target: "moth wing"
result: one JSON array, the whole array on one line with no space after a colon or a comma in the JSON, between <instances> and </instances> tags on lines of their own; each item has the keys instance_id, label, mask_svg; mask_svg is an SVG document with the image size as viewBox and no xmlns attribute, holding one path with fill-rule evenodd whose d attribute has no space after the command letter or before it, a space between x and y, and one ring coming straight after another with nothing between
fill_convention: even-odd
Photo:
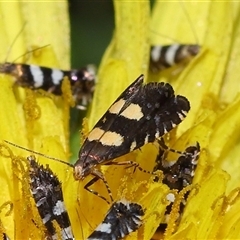
<instances>
[{"instance_id":1,"label":"moth wing","mask_svg":"<svg viewBox=\"0 0 240 240\"><path fill-rule=\"evenodd\" d=\"M140 75L131 85L127 87L106 112L96 124L83 144L81 148L79 154L79 158L83 152L85 156L91 153L93 149L95 155L102 156L107 149L105 149L102 143L107 141L111 145L116 146L116 141L123 141L123 137L118 135L113 133L115 132L109 129L121 127L121 122L123 119L119 117L124 110L128 108L128 107L135 98L137 98L139 90L142 87L144 76Z\"/></svg>"},{"instance_id":2,"label":"moth wing","mask_svg":"<svg viewBox=\"0 0 240 240\"><path fill-rule=\"evenodd\" d=\"M175 96L171 85L166 83L149 83L143 86L142 84L143 76L141 75L133 84L128 87L112 105L95 126L84 143L80 151L79 156L81 159L81 154L96 156L99 163L113 159L139 148L145 144L153 141L168 132L180 123L186 115L190 108L190 104L186 98L181 96Z\"/></svg>"}]
</instances>

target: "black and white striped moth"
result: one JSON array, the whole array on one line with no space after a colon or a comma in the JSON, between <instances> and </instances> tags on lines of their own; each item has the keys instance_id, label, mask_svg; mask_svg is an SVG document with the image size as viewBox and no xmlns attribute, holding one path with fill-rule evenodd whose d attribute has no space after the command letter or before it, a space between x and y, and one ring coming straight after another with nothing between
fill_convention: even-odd
<instances>
[{"instance_id":1,"label":"black and white striped moth","mask_svg":"<svg viewBox=\"0 0 240 240\"><path fill-rule=\"evenodd\" d=\"M175 189L179 192L192 183L197 165L200 152L200 146L197 141L196 146L191 146L187 147L183 153L179 157L176 161L167 161L165 151L159 146L159 153L156 159L156 164L153 171L160 170L163 172L163 183L167 185L171 190ZM172 203L168 205L165 213L165 219L163 222L164 224L167 223L168 216L171 211L173 202L174 202L175 198L171 192L167 198ZM184 196L184 200L181 202L179 215L181 216L183 212L185 206L188 193Z\"/></svg>"},{"instance_id":2,"label":"black and white striped moth","mask_svg":"<svg viewBox=\"0 0 240 240\"><path fill-rule=\"evenodd\" d=\"M200 45L194 44L171 44L173 45L168 45L162 46L160 45L152 46L150 52L150 57L149 68L151 72L156 73L163 70L167 68L169 68L177 64L185 62L188 62L199 53L200 49Z\"/></svg>"},{"instance_id":3,"label":"black and white striped moth","mask_svg":"<svg viewBox=\"0 0 240 240\"><path fill-rule=\"evenodd\" d=\"M98 240L102 239L107 240L116 240L121 239L125 237L132 232L136 231L142 224L142 218L144 215L144 211L141 205L134 203L129 202L125 200L120 200L122 201L114 202L103 221L94 231L87 239L90 240L94 240L92 239Z\"/></svg>"},{"instance_id":4,"label":"black and white striped moth","mask_svg":"<svg viewBox=\"0 0 240 240\"><path fill-rule=\"evenodd\" d=\"M64 203L62 189L61 184L57 177L51 170L48 166L46 167L39 165L36 161L34 156L29 156L28 158L30 165L30 189L40 216L44 225L45 225L47 231L46 233L47 237L54 240L57 239L57 234L53 224L53 219L57 222L61 230L61 239L66 240L73 240L74 238L72 231L71 226L70 220Z\"/></svg>"},{"instance_id":5,"label":"black and white striped moth","mask_svg":"<svg viewBox=\"0 0 240 240\"><path fill-rule=\"evenodd\" d=\"M165 156L165 152L160 146L159 154L156 159L156 165L154 169L154 171L158 170L162 171L164 176L163 181L163 183L167 185L171 189L176 189L180 191L185 187L191 184L194 176L197 165L200 152L200 146L198 142L197 141L196 146L190 146L185 149L185 150L179 158L175 161L167 161Z\"/></svg>"},{"instance_id":6,"label":"black and white striped moth","mask_svg":"<svg viewBox=\"0 0 240 240\"><path fill-rule=\"evenodd\" d=\"M154 82L143 85L144 76L140 75L117 99L97 123L89 134L82 146L79 152L79 157L77 161L74 165L74 173L75 179L80 180L91 174L98 178L103 178L102 173L95 167L100 164L109 164L113 159L126 154L141 147L145 144L153 142L177 126L186 116L190 108L189 101L184 97L179 95L175 96L173 88L170 84L161 82L160 83Z\"/></svg>"},{"instance_id":7,"label":"black and white striped moth","mask_svg":"<svg viewBox=\"0 0 240 240\"><path fill-rule=\"evenodd\" d=\"M72 94L77 104L79 103L78 108L82 109L91 101L96 81L95 71L92 65L78 69L69 70L69 71L33 65L5 62L7 63L0 64L0 73L8 74L16 78L16 83L20 86L35 89L42 89L56 95L62 95L61 85L64 77L68 77L70 81L71 86Z\"/></svg>"}]
</instances>

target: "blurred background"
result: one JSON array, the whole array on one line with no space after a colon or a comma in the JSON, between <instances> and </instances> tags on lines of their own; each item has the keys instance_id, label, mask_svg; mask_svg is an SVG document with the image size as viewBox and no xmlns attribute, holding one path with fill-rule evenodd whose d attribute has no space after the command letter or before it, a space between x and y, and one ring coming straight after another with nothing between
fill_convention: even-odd
<instances>
[{"instance_id":1,"label":"blurred background","mask_svg":"<svg viewBox=\"0 0 240 240\"><path fill-rule=\"evenodd\" d=\"M110 42L113 33L114 25L113 3L112 0L78 0L80 1L69 0L69 11L71 27L71 68L79 68L88 64L94 64L98 67L100 62L106 48ZM80 145L80 133L79 131L81 127L83 117L86 116L87 111L80 111L75 109L71 109L70 138L70 146L72 155L71 158L71 162L76 162L77 157Z\"/></svg>"},{"instance_id":2,"label":"blurred background","mask_svg":"<svg viewBox=\"0 0 240 240\"><path fill-rule=\"evenodd\" d=\"M102 56L111 39L114 27L113 2L110 0L81 0L79 1L69 0L69 7L71 27L71 63L73 68L78 68L87 64L91 63L99 65Z\"/></svg>"}]
</instances>

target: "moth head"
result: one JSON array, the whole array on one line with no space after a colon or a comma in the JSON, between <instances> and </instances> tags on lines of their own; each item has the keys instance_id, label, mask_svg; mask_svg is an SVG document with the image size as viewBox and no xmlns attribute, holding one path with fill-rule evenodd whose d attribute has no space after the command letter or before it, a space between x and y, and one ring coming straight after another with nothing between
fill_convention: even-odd
<instances>
[{"instance_id":1,"label":"moth head","mask_svg":"<svg viewBox=\"0 0 240 240\"><path fill-rule=\"evenodd\" d=\"M81 165L75 165L74 168L73 177L74 175L75 180L83 180L84 179L83 168Z\"/></svg>"},{"instance_id":2,"label":"moth head","mask_svg":"<svg viewBox=\"0 0 240 240\"><path fill-rule=\"evenodd\" d=\"M92 96L95 88L96 80L96 72L95 68L91 65L88 66L78 70L72 70L70 75L73 95L77 102L81 102L82 105L87 105L90 101L91 103Z\"/></svg>"},{"instance_id":3,"label":"moth head","mask_svg":"<svg viewBox=\"0 0 240 240\"><path fill-rule=\"evenodd\" d=\"M73 173L75 180L82 180L91 173L96 165L96 160L92 159L91 155L88 155L86 158L80 157L74 165L74 173Z\"/></svg>"}]
</instances>

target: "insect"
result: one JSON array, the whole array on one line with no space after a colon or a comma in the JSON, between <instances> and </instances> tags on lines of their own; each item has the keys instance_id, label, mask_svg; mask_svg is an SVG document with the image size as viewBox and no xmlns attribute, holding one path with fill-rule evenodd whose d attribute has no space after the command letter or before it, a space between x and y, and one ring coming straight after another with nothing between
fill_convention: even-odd
<instances>
[{"instance_id":1,"label":"insect","mask_svg":"<svg viewBox=\"0 0 240 240\"><path fill-rule=\"evenodd\" d=\"M58 180L57 176L53 173L49 167L45 167L37 163L34 156L29 156L28 158L30 165L30 186L31 192L37 207L43 223L47 230L47 235L52 239L57 239L57 234L52 221L55 219L61 229L62 239L67 240L75 239L72 232L70 220L64 203L62 190L60 181Z\"/></svg>"},{"instance_id":2,"label":"insect","mask_svg":"<svg viewBox=\"0 0 240 240\"><path fill-rule=\"evenodd\" d=\"M144 215L144 211L141 205L134 203L129 202L125 200L120 200L122 201L114 202L103 221L94 231L88 238L88 240L97 239L115 240L123 238L132 232L136 231L142 224L142 218Z\"/></svg>"},{"instance_id":3,"label":"insect","mask_svg":"<svg viewBox=\"0 0 240 240\"><path fill-rule=\"evenodd\" d=\"M61 87L62 83L64 77L68 77L71 86L72 94L76 102L77 108L83 110L87 107L85 107L92 99L92 98L96 82L96 71L94 65L89 65L80 69L64 70L40 66L29 64L16 63L12 62L8 62L6 57L5 62L0 64L0 73L12 75L15 78L16 82L19 86L34 89L42 89L56 95L61 95L62 93ZM18 38L23 31L25 27L26 23L25 23L14 39L8 51L7 57L9 54L11 49ZM17 58L15 61L21 57L44 47L49 46L47 45L30 51Z\"/></svg>"},{"instance_id":4,"label":"insect","mask_svg":"<svg viewBox=\"0 0 240 240\"><path fill-rule=\"evenodd\" d=\"M71 86L72 94L76 102L82 104L77 106L80 109L84 109L87 104L91 101L96 81L96 78L94 68L90 65L77 70L75 69L67 71L51 68L25 64L13 63L6 62L0 65L0 73L8 74L15 77L17 84L23 87L26 87L34 89L42 89L56 95L62 95L61 85L64 77L68 77L70 81Z\"/></svg>"},{"instance_id":5,"label":"insect","mask_svg":"<svg viewBox=\"0 0 240 240\"><path fill-rule=\"evenodd\" d=\"M193 180L198 162L200 151L200 146L197 141L196 146L191 146L186 148L182 154L175 162L170 162L166 160L165 151L159 147L159 154L156 159L156 165L153 171L160 170L163 172L163 183L167 185L171 190L175 189L179 192L185 187L191 184ZM180 216L185 208L184 207L186 203L185 201L188 195L187 193L184 198L186 198L181 202L180 209ZM165 214L165 220L171 211L173 202L169 206L168 204ZM167 219L163 222L167 224ZM170 199L172 198L167 198Z\"/></svg>"},{"instance_id":6,"label":"insect","mask_svg":"<svg viewBox=\"0 0 240 240\"><path fill-rule=\"evenodd\" d=\"M93 184L100 179L103 181L107 188L109 195L112 201L111 193L106 180L102 173L97 167L102 164L117 164L133 166L141 169L137 163L130 161L117 163L112 161L114 159L141 147L145 144L153 142L177 126L186 116L190 108L190 104L187 98L179 95L175 96L173 88L170 84L161 82L160 83L154 82L143 85L144 76L140 75L117 99L110 107L94 127L83 144L79 152L78 159L74 165L64 162L62 162L74 168L74 178L81 181L89 175L91 175L95 177L87 183L84 188L89 191L97 195L98 193L88 188ZM107 201L103 196L101 198Z\"/></svg>"},{"instance_id":7,"label":"insect","mask_svg":"<svg viewBox=\"0 0 240 240\"><path fill-rule=\"evenodd\" d=\"M187 62L199 53L200 49L200 46L196 44L174 44L170 45L161 46L161 45L156 46L152 46L150 52L150 60L149 67L150 71L155 73L183 62Z\"/></svg>"},{"instance_id":8,"label":"insect","mask_svg":"<svg viewBox=\"0 0 240 240\"><path fill-rule=\"evenodd\" d=\"M78 160L74 165L75 168L74 175L76 179L83 179L90 174L94 175L97 179L102 178L102 174L95 167L100 164L107 164L113 159L126 154L148 143L153 142L175 127L185 118L187 113L190 109L190 105L188 101L185 97L179 95L175 96L174 91L170 84L161 82L160 83L154 82L143 85L144 76L140 75L117 99L110 107L94 127L83 144L79 152L79 156Z\"/></svg>"}]
</instances>

